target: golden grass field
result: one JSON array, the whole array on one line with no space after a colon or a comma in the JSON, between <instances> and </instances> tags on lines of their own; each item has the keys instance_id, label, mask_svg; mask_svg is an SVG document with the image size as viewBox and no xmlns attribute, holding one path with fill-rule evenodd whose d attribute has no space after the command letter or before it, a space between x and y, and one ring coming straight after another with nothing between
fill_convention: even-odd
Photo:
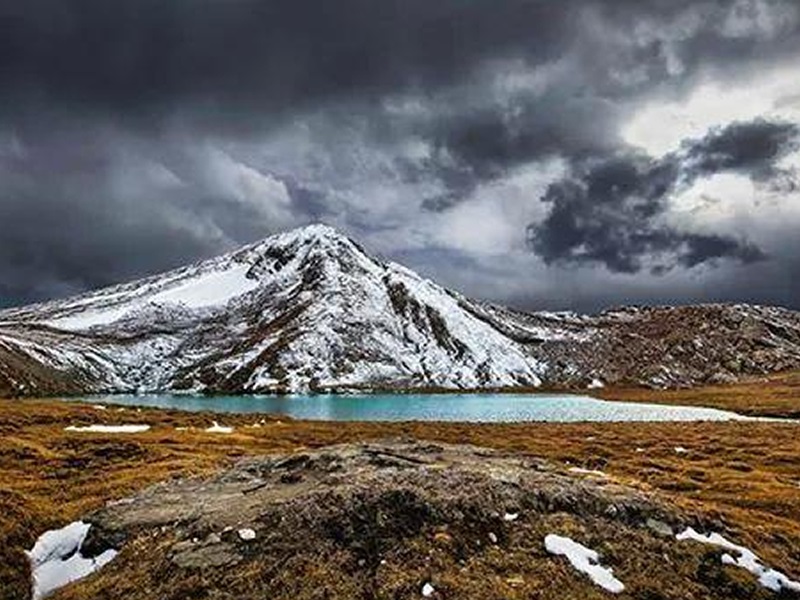
<instances>
[{"instance_id":1,"label":"golden grass field","mask_svg":"<svg viewBox=\"0 0 800 600\"><path fill-rule=\"evenodd\" d=\"M691 423L485 424L300 422L266 416L266 424L258 428L247 427L263 416L190 413L152 409L99 410L90 405L49 400L0 400L0 600L25 599L29 584L28 564L24 552L44 530L59 527L98 507L161 480L212 472L244 456L401 435L452 443L466 443L534 454L560 463L602 470L624 482L659 492L678 505L700 511L721 520L770 565L800 579L800 423L752 422ZM797 414L800 399L797 374L737 386L680 392L605 390L602 395L609 398L699 404L759 414ZM96 423L148 423L153 429L141 434L105 434L66 432L64 426ZM213 419L237 427L233 434L214 434L203 431ZM684 454L675 451L676 446L688 449Z\"/></svg>"}]
</instances>

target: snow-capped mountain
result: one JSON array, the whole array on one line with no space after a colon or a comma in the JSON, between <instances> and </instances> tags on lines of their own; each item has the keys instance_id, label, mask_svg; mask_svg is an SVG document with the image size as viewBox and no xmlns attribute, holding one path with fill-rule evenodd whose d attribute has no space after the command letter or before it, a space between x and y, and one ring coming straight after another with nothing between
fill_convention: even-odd
<instances>
[{"instance_id":1,"label":"snow-capped mountain","mask_svg":"<svg viewBox=\"0 0 800 600\"><path fill-rule=\"evenodd\" d=\"M590 317L564 313L522 313L471 300L443 288L401 266L373 259L356 243L327 226L315 225L271 237L220 257L151 277L75 297L0 312L0 395L151 391L270 392L356 388L445 388L466 389L614 383L639 383L662 386L684 385L800 366L800 317L794 312L773 308L711 305L703 307L617 310Z\"/></svg>"},{"instance_id":2,"label":"snow-capped mountain","mask_svg":"<svg viewBox=\"0 0 800 600\"><path fill-rule=\"evenodd\" d=\"M462 308L463 299L398 265L382 263L370 257L352 241L328 227L318 225L274 236L221 257L143 280L68 299L0 313L0 345L4 358L0 372L18 392L50 391L64 386L114 391L147 391L177 389L212 391L262 391L320 389L364 385L467 387L539 385L544 366L496 329Z\"/></svg>"}]
</instances>

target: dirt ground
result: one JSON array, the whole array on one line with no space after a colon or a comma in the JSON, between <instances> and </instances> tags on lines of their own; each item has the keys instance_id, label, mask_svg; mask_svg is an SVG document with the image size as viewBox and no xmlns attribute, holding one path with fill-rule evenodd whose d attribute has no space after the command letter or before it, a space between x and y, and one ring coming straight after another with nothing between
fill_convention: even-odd
<instances>
[{"instance_id":1,"label":"dirt ground","mask_svg":"<svg viewBox=\"0 0 800 600\"><path fill-rule=\"evenodd\" d=\"M465 443L540 456L566 468L573 466L603 470L618 481L648 492L654 491L678 509L697 511L720 523L742 543L752 548L768 564L800 580L800 423L763 422L683 423L508 424L364 423L299 422L267 416L226 415L112 407L102 410L86 404L28 400L0 400L0 600L27 599L29 583L28 565L24 552L44 530L55 528L158 481L213 473L243 457L316 448L331 444L400 437L451 443ZM151 431L135 434L101 434L64 431L66 425L144 423L152 425ZM764 395L765 410L789 410L797 385L796 375L782 389L778 383ZM734 391L728 400L715 391L694 392L706 404L732 409L754 404L747 391ZM91 580L53 597L78 598L91 586ZM236 428L231 435L205 432L213 420ZM654 589L652 598L681 598ZM687 397L676 393L666 401L688 402ZM647 391L641 399L654 400ZM751 394L760 389L754 382Z\"/></svg>"}]
</instances>

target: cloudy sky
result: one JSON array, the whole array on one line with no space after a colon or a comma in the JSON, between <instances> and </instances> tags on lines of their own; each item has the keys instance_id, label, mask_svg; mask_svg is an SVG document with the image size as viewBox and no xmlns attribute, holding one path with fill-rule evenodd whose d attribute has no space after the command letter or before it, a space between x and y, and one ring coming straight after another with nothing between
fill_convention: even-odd
<instances>
[{"instance_id":1,"label":"cloudy sky","mask_svg":"<svg viewBox=\"0 0 800 600\"><path fill-rule=\"evenodd\" d=\"M800 4L795 0L116 0L29 0L0 3L0 306L68 295L208 257L278 231L313 222L326 222L357 238L367 248L468 294L530 308L594 310L618 303L668 303L725 300L800 305Z\"/></svg>"}]
</instances>

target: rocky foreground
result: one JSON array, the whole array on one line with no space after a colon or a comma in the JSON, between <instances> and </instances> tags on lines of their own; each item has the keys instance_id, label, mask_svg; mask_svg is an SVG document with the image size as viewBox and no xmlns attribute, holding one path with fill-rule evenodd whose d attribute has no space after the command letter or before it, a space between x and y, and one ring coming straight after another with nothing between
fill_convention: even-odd
<instances>
[{"instance_id":1,"label":"rocky foreground","mask_svg":"<svg viewBox=\"0 0 800 600\"><path fill-rule=\"evenodd\" d=\"M758 562L761 572L724 562L725 551L738 560L740 552L703 542L697 531L724 531L724 524L677 507L657 494L639 490L593 469L568 469L535 457L476 447L425 442L393 440L331 446L316 450L249 459L211 478L165 482L87 516L91 527L80 553L92 557L118 549L122 552L96 575L77 587L63 589L59 598L181 599L185 598L248 599L466 598L471 599L529 598L560 599L620 597L646 599L712 599L794 597L789 578Z\"/></svg>"},{"instance_id":2,"label":"rocky foreground","mask_svg":"<svg viewBox=\"0 0 800 600\"><path fill-rule=\"evenodd\" d=\"M67 394L194 391L208 393L294 392L361 389L451 389L474 390L549 387L580 388L619 385L671 388L735 382L748 377L800 368L800 313L780 308L736 305L612 309L596 315L516 311L470 299L426 279L404 267L369 255L360 245L330 228L318 225L280 234L222 256L155 276L63 300L0 311L0 397L37 396Z\"/></svg>"}]
</instances>

